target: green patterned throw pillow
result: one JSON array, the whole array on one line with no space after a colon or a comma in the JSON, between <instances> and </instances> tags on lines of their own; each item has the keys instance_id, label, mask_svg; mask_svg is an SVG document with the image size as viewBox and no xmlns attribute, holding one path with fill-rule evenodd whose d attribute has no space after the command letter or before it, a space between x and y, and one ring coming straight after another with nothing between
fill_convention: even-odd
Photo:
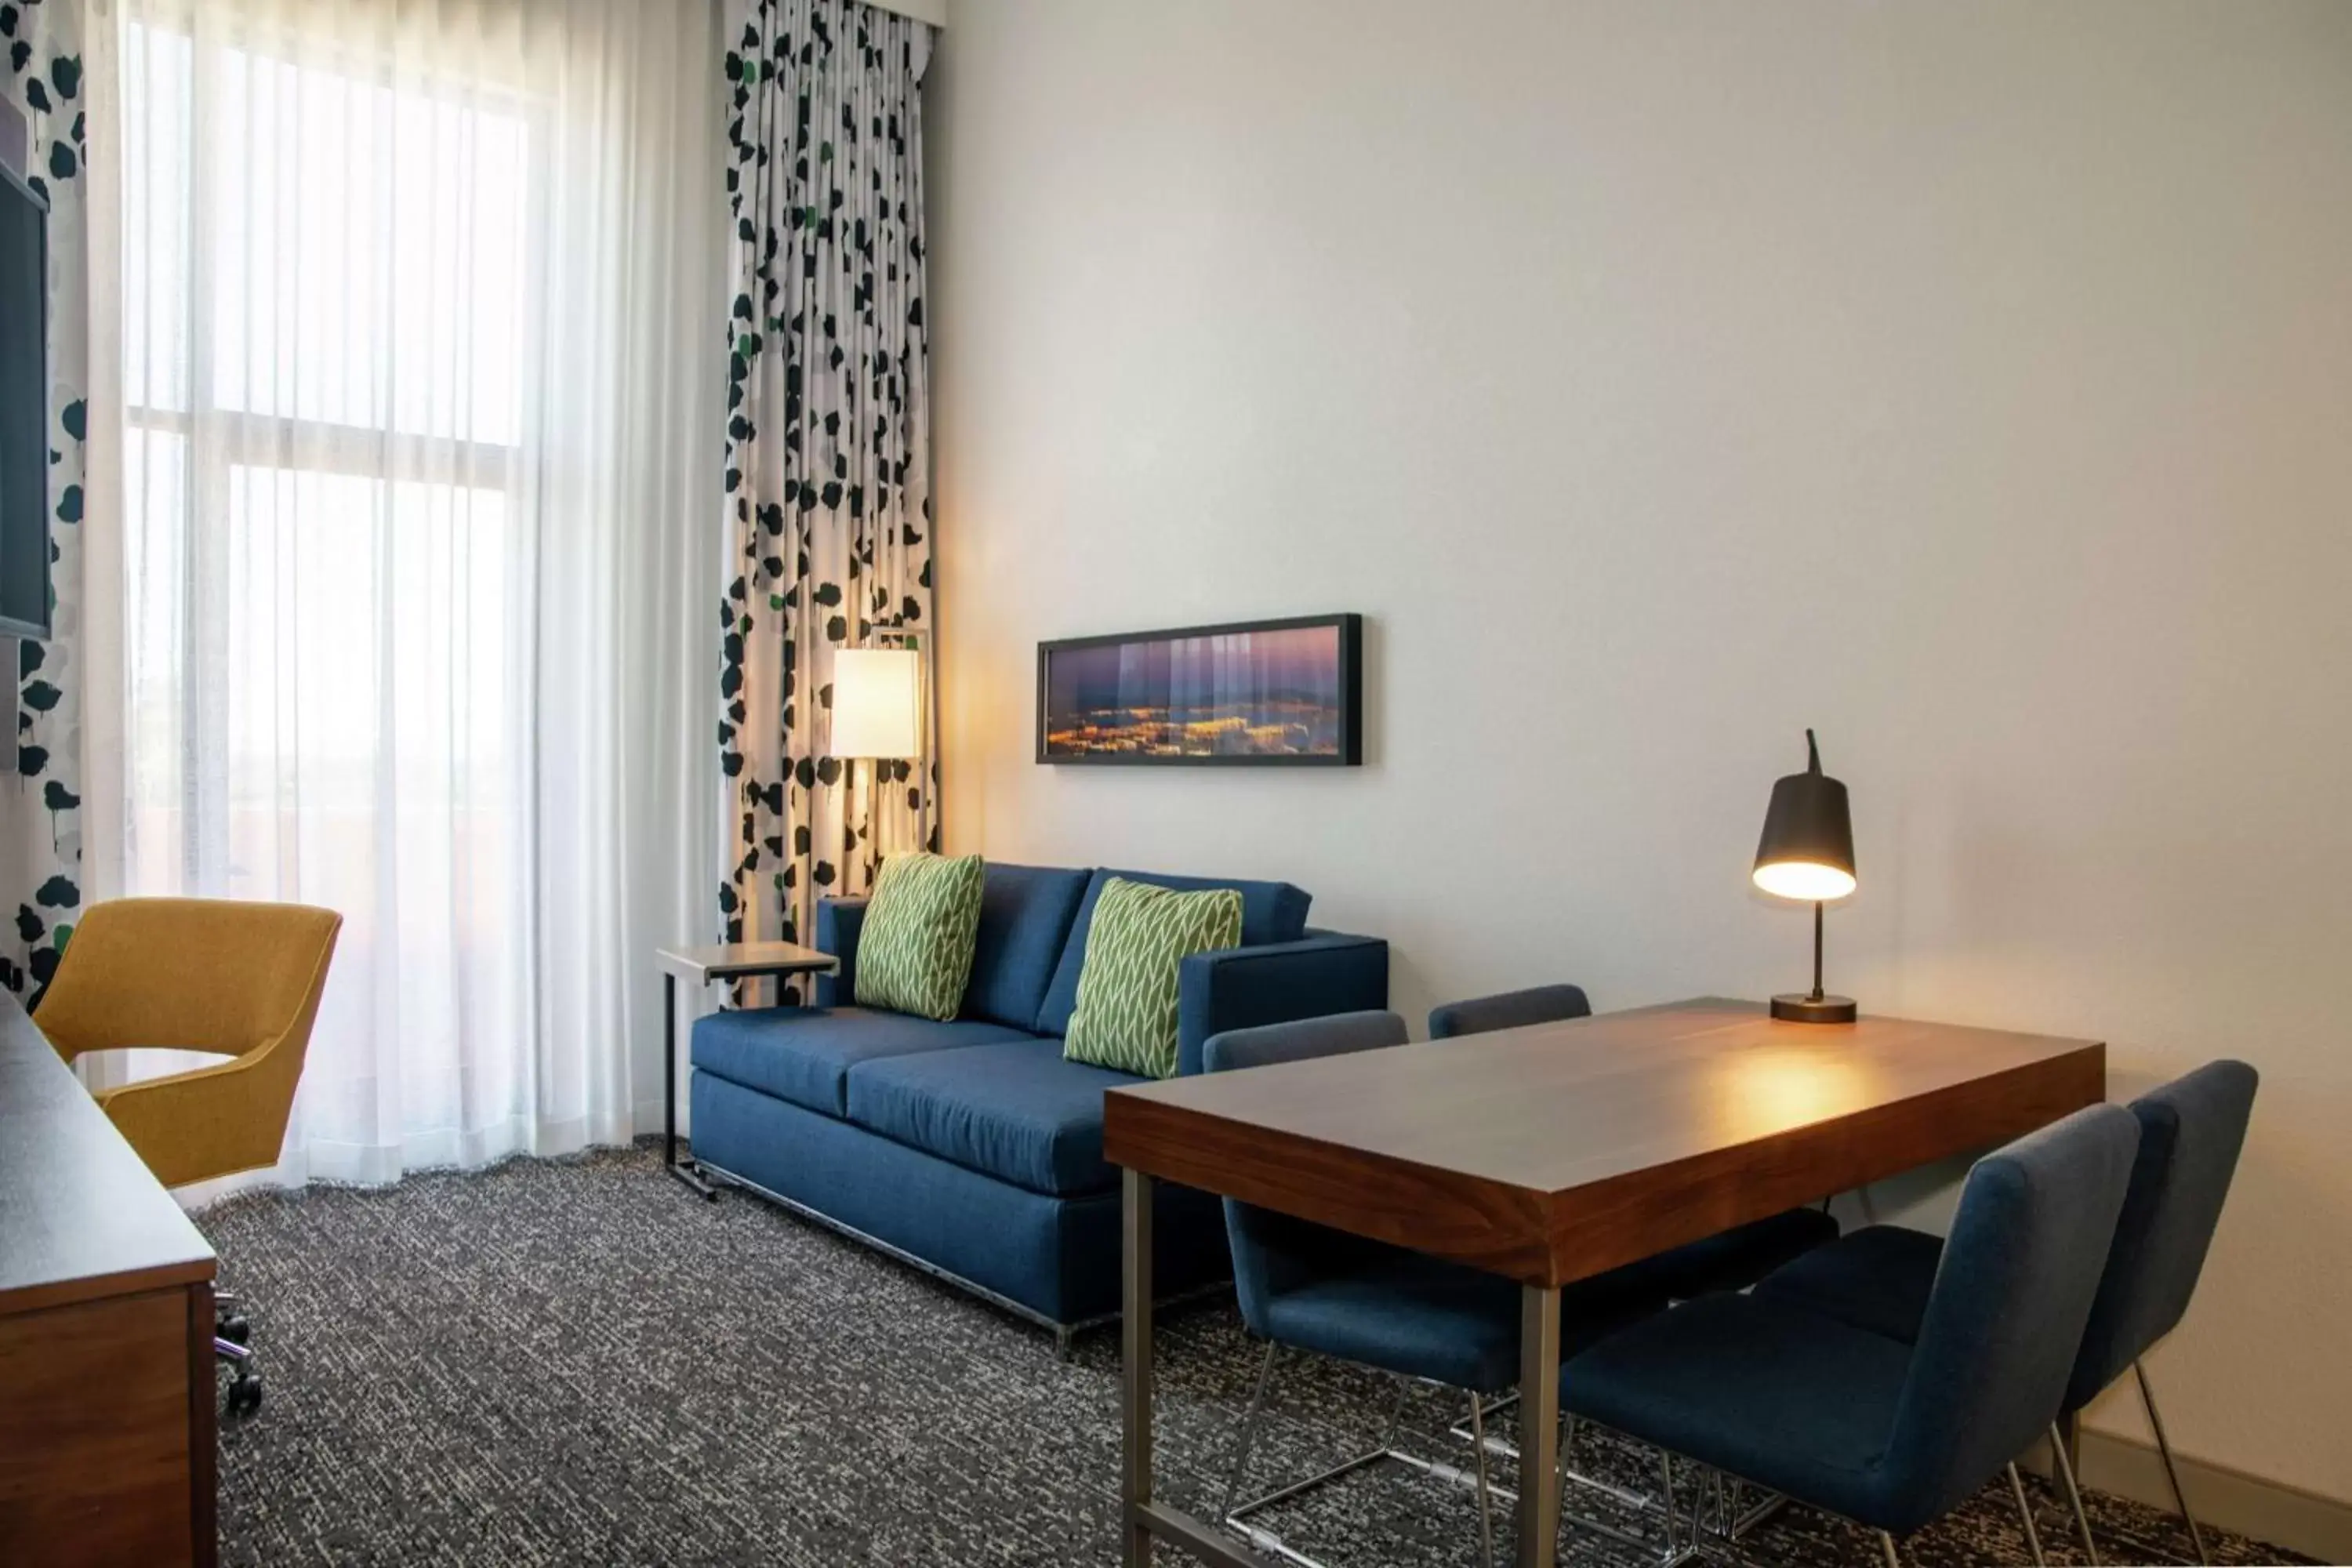
<instances>
[{"instance_id":1,"label":"green patterned throw pillow","mask_svg":"<svg viewBox=\"0 0 2352 1568\"><path fill-rule=\"evenodd\" d=\"M972 965L982 891L983 863L980 855L951 858L919 852L887 858L877 880L856 943L854 988L856 1004L943 1021L956 1017Z\"/></svg>"},{"instance_id":2,"label":"green patterned throw pillow","mask_svg":"<svg viewBox=\"0 0 2352 1568\"><path fill-rule=\"evenodd\" d=\"M1108 881L1093 913L1077 986L1075 1012L1065 1040L1065 1058L1163 1079L1175 1074L1178 1058L1178 984L1181 963L1190 953L1238 946L1242 924L1242 895L1232 889L1183 891L1114 878Z\"/></svg>"}]
</instances>

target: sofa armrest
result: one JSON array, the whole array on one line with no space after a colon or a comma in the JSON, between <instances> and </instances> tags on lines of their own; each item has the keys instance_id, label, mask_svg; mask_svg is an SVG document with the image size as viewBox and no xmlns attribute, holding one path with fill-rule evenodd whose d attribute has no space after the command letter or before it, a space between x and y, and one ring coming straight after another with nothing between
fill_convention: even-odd
<instances>
[{"instance_id":1,"label":"sofa armrest","mask_svg":"<svg viewBox=\"0 0 2352 1568\"><path fill-rule=\"evenodd\" d=\"M814 947L840 960L835 973L815 977L814 1002L819 1006L848 1005L854 999L856 952L868 903L868 899L820 897L815 903Z\"/></svg>"},{"instance_id":2,"label":"sofa armrest","mask_svg":"<svg viewBox=\"0 0 2352 1568\"><path fill-rule=\"evenodd\" d=\"M1299 941L1196 953L1183 959L1179 974L1178 1074L1188 1075L1201 1071L1202 1045L1209 1037L1228 1030L1387 1006L1389 945L1381 939L1318 931Z\"/></svg>"}]
</instances>

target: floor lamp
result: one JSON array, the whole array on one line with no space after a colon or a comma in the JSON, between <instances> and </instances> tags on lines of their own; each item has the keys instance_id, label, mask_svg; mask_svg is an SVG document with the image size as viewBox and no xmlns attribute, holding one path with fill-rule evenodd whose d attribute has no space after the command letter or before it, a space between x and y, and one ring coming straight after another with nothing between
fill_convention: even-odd
<instances>
[{"instance_id":1,"label":"floor lamp","mask_svg":"<svg viewBox=\"0 0 2352 1568\"><path fill-rule=\"evenodd\" d=\"M876 635L906 637L911 646L836 650L834 655L829 754L845 761L866 760L875 764L870 782L877 857L923 847L886 843L882 836L888 816L882 812L883 762L904 761L915 763L918 779L922 748L922 675L920 652L911 645L913 634L886 631Z\"/></svg>"}]
</instances>

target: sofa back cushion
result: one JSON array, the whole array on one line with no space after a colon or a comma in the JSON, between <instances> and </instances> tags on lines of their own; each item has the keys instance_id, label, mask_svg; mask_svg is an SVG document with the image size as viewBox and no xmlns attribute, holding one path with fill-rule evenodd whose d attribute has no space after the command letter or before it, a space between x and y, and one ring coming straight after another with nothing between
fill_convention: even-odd
<instances>
[{"instance_id":1,"label":"sofa back cushion","mask_svg":"<svg viewBox=\"0 0 2352 1568\"><path fill-rule=\"evenodd\" d=\"M973 965L959 1016L1030 1031L1034 1029L1064 947L1090 879L1087 869L1026 867L991 861L985 865Z\"/></svg>"},{"instance_id":2,"label":"sofa back cushion","mask_svg":"<svg viewBox=\"0 0 2352 1568\"><path fill-rule=\"evenodd\" d=\"M1107 884L1113 878L1187 891L1230 888L1242 895L1241 946L1254 946L1299 940L1305 932L1311 895L1289 883L1176 876L1099 868L1092 873L1034 1027L1039 1035L1065 1036L1075 1012L1079 976L1083 968L1086 942L1094 908Z\"/></svg>"}]
</instances>

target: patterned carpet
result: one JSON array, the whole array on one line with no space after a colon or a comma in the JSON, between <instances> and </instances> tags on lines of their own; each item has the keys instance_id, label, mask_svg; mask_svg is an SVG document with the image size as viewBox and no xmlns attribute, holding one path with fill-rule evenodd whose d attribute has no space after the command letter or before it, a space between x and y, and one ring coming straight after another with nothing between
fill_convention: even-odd
<instances>
[{"instance_id":1,"label":"patterned carpet","mask_svg":"<svg viewBox=\"0 0 2352 1568\"><path fill-rule=\"evenodd\" d=\"M1108 1564L1116 1562L1117 1340L1088 1334L1065 1363L1046 1334L740 1193L708 1205L662 1177L651 1145L559 1162L517 1161L481 1173L420 1175L392 1190L249 1194L213 1206L199 1220L223 1254L223 1282L249 1295L268 1394L261 1412L223 1425L220 1503L223 1562L232 1564ZM1266 1523L1332 1568L1477 1563L1476 1510L1467 1492L1386 1465L1269 1513ZM1228 1300L1163 1314L1159 1471L1164 1494L1206 1511L1257 1362ZM1370 1445L1386 1418L1395 1384L1351 1368L1299 1358L1280 1375L1252 1479L1261 1491ZM1922 1566L2027 1560L2006 1490L1991 1491L1906 1547ZM1836 1521L1790 1509L1747 1539L1748 1556L1762 1565L1875 1562L1872 1539ZM2187 1541L2166 1516L2112 1499L2093 1499L2106 1562L2187 1557ZM1412 1401L1406 1446L1466 1465L1467 1447L1442 1433L1455 1413L1433 1396ZM1585 1468L1647 1489L1656 1461L1627 1444L1582 1447ZM1631 1564L1641 1555L1570 1531L1564 1561ZM2036 1487L2053 1562L2067 1561L2056 1500ZM2278 1563L2278 1552L2231 1538L2216 1560ZM1496 1552L1507 1562L1511 1525L1501 1510Z\"/></svg>"}]
</instances>

